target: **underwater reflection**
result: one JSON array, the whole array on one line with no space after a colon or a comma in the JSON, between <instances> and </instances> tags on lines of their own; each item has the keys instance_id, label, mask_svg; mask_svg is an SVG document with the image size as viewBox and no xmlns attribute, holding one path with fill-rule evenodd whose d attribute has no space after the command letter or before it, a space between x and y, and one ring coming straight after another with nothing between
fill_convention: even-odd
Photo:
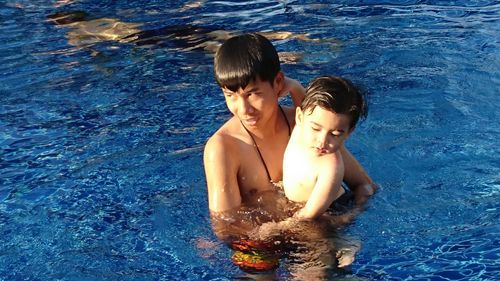
<instances>
[{"instance_id":1,"label":"underwater reflection","mask_svg":"<svg viewBox=\"0 0 500 281\"><path fill-rule=\"evenodd\" d=\"M317 220L311 221L297 221L292 215L302 206L289 201L280 192L268 191L259 195L256 200L231 211L222 213L212 214L212 227L218 238L225 242L233 251L231 259L233 263L245 272L252 274L258 273L261 278L274 276L276 270L281 266L291 275L293 280L325 280L334 275L342 274L354 260L356 254L360 247L360 242L355 239L343 236L341 232L343 226L349 221L344 217L352 215L352 208L346 212L336 212L332 210Z\"/></svg>"},{"instance_id":2,"label":"underwater reflection","mask_svg":"<svg viewBox=\"0 0 500 281\"><path fill-rule=\"evenodd\" d=\"M241 31L231 31L210 27L198 26L189 24L168 26L160 28L147 30L140 28L144 25L140 23L125 22L115 18L93 18L87 13L83 11L67 11L65 12L60 12L47 16L48 21L56 25L68 28L66 36L70 45L80 48L90 47L98 43L108 41L132 44L142 47L155 47L170 48L185 52L201 50L211 54L215 53L222 42L231 37L241 33ZM272 41L289 39L315 43L326 43L334 47L338 45L337 40L331 39L323 39L311 38L308 33L295 33L287 31L264 31L258 32ZM280 58L283 63L295 63L301 61L303 54L300 52L280 52Z\"/></svg>"},{"instance_id":3,"label":"underwater reflection","mask_svg":"<svg viewBox=\"0 0 500 281\"><path fill-rule=\"evenodd\" d=\"M54 7L60 7L77 2L77 0L58 0L54 3Z\"/></svg>"}]
</instances>

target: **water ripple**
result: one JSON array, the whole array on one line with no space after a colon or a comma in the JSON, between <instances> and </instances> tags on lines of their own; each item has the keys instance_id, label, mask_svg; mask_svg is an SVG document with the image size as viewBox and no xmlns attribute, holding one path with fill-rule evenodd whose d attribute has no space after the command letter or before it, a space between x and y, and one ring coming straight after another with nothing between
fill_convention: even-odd
<instances>
[{"instance_id":1,"label":"water ripple","mask_svg":"<svg viewBox=\"0 0 500 281\"><path fill-rule=\"evenodd\" d=\"M347 1L307 3L303 1L191 1L182 3L151 1L20 1L0 4L0 171L0 269L1 277L16 280L46 278L62 280L87 279L144 279L211 280L242 275L230 262L230 251L213 236L208 217L202 157L204 141L230 116L214 80L212 70L213 52L225 37L245 31L265 31L286 60L284 72L306 84L314 76L327 74L344 75L368 89L370 117L358 127L347 145L382 188L346 232L362 239L363 245L348 277L372 280L498 280L498 223L499 167L498 118L500 64L498 60L499 4L495 1ZM55 24L46 18L57 12L86 12L84 24ZM108 26L88 37L77 33L94 24L107 22L123 28L120 33ZM290 278L284 264L277 273L280 278ZM213 30L222 37L208 37ZM133 41L128 35L144 38Z\"/></svg>"}]
</instances>

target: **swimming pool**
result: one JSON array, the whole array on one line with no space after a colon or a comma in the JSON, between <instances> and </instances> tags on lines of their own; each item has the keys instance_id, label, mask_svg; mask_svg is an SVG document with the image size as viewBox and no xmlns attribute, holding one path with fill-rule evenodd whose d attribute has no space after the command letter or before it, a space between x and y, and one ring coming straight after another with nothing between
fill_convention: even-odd
<instances>
[{"instance_id":1,"label":"swimming pool","mask_svg":"<svg viewBox=\"0 0 500 281\"><path fill-rule=\"evenodd\" d=\"M370 113L348 142L348 146L382 189L368 203L367 210L343 231L363 242L352 269L336 277L348 280L499 280L500 229L498 224L500 183L499 146L500 62L499 58L500 4L496 1L333 1L235 1L36 1L18 0L0 4L0 187L0 280L230 280L247 276L230 262L231 250L218 241L212 232L208 215L202 157L203 143L229 115L212 76L211 52L195 46L209 42L205 33L186 28L187 24L212 30L239 31L286 31L307 36L272 40L279 51L285 54L284 72L306 85L311 78L324 74L342 75L365 87L369 93ZM46 19L50 14L79 10L89 25L55 24ZM171 26L180 26L196 35L187 40L173 41ZM275 273L281 281L291 278L284 265ZM106 33L99 29L102 25L120 27ZM144 37L131 39L138 31Z\"/></svg>"}]
</instances>

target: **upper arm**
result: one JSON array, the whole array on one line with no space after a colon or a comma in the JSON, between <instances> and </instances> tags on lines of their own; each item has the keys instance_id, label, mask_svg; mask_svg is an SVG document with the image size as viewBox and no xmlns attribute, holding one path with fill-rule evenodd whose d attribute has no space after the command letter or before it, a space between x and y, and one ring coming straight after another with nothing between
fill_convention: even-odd
<instances>
[{"instance_id":1,"label":"upper arm","mask_svg":"<svg viewBox=\"0 0 500 281\"><path fill-rule=\"evenodd\" d=\"M229 210L241 205L241 196L237 180L237 173L238 171L237 160L238 154L233 152L232 148L222 136L214 135L206 144L204 152L204 165L208 191L209 209L214 212L220 212Z\"/></svg>"},{"instance_id":2,"label":"upper arm","mask_svg":"<svg viewBox=\"0 0 500 281\"><path fill-rule=\"evenodd\" d=\"M321 165L322 169L319 172L317 180L313 190L306 204L300 214L301 217L313 219L323 214L333 202L335 200L343 194L343 190L341 184L344 173L344 168L343 163L340 157L337 157L333 164L334 165Z\"/></svg>"}]
</instances>

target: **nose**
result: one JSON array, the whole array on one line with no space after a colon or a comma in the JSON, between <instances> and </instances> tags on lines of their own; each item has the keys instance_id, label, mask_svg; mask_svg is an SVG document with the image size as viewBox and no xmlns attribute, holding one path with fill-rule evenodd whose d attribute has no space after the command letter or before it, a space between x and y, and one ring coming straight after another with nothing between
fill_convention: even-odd
<instances>
[{"instance_id":1,"label":"nose","mask_svg":"<svg viewBox=\"0 0 500 281\"><path fill-rule=\"evenodd\" d=\"M319 135L318 133L316 140L318 149L319 148L326 148L329 142L328 141L328 134L324 133L320 133Z\"/></svg>"},{"instance_id":2,"label":"nose","mask_svg":"<svg viewBox=\"0 0 500 281\"><path fill-rule=\"evenodd\" d=\"M240 98L238 104L238 112L243 115L250 114L254 112L253 108L250 104L246 98Z\"/></svg>"}]
</instances>

